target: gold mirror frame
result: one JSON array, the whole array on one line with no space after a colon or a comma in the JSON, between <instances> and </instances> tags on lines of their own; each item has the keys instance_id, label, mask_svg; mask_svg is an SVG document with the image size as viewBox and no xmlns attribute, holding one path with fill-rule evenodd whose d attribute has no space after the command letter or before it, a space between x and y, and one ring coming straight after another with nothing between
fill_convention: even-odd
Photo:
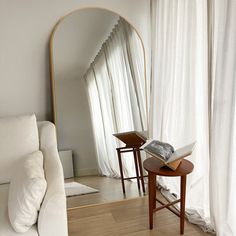
<instances>
[{"instance_id":1,"label":"gold mirror frame","mask_svg":"<svg viewBox=\"0 0 236 236\"><path fill-rule=\"evenodd\" d=\"M50 35L49 49L50 51L49 50L50 76L51 84L52 102L53 122L56 126L57 121L56 106L56 101L55 82L54 64L53 55L53 46L54 36L57 29L61 22L68 16L78 11L80 11L86 9L99 9L106 10L119 16L122 18L131 25L137 34L141 42L142 47L143 51L144 61L144 71L145 89L146 109L146 117L147 119L146 124L148 129L149 118L148 113L148 97L147 82L146 73L147 75L146 66L146 56L144 44L140 34L136 28L124 17L117 13L111 10L105 8L97 7L83 7L85 8L81 8L74 10L63 16L57 21Z\"/></svg>"}]
</instances>

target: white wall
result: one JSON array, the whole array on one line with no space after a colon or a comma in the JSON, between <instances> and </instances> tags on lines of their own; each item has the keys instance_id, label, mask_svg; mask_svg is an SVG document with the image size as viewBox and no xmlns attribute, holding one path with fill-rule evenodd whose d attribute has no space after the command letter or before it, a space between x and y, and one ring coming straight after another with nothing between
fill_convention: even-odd
<instances>
[{"instance_id":1,"label":"white wall","mask_svg":"<svg viewBox=\"0 0 236 236\"><path fill-rule=\"evenodd\" d=\"M0 0L0 28L1 32L0 43L0 116L12 115L30 113L36 113L38 120L52 119L49 67L49 40L50 34L55 24L60 17L72 11L80 8L92 6L106 8L116 12L128 20L140 33L145 45L147 55L150 55L149 32L149 0L52 0ZM147 64L150 61L148 56Z\"/></svg>"}]
</instances>

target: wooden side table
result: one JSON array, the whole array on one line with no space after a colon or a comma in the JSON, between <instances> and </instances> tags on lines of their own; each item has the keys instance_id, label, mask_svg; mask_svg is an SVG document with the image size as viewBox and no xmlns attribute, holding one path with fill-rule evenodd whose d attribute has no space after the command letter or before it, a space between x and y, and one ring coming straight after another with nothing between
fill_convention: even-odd
<instances>
[{"instance_id":1,"label":"wooden side table","mask_svg":"<svg viewBox=\"0 0 236 236\"><path fill-rule=\"evenodd\" d=\"M124 195L125 193L125 185L124 180L137 179L138 190L139 189L140 191L140 179L141 181L141 182L143 193L145 193L145 188L143 170L141 158L140 151L141 150L143 149L140 149L140 145L138 146L128 146L124 147L116 148L118 157L120 171L122 187ZM130 177L124 178L122 160L121 155L122 153L126 153L128 152L133 152L134 161L135 165L136 175L135 177Z\"/></svg>"},{"instance_id":2,"label":"wooden side table","mask_svg":"<svg viewBox=\"0 0 236 236\"><path fill-rule=\"evenodd\" d=\"M148 177L149 199L149 226L151 230L153 227L153 214L157 211L166 208L175 214L180 217L180 234L184 234L185 207L186 184L186 178L189 173L191 173L194 167L192 163L190 161L183 159L178 168L174 171L167 167L168 166L163 166L163 163L158 159L154 157L153 157L146 159L143 164L144 168L148 173ZM180 199L177 200L166 204L156 198L156 175L162 176L173 177L181 177L180 185L181 193ZM180 214L169 206L176 204L177 203L180 202ZM161 205L160 207L156 207L156 201L160 203Z\"/></svg>"}]
</instances>

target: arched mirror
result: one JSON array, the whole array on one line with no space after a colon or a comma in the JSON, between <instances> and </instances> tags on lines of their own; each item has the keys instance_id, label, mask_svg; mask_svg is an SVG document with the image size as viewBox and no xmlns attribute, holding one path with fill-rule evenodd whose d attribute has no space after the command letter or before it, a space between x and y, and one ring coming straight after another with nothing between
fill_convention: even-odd
<instances>
[{"instance_id":1,"label":"arched mirror","mask_svg":"<svg viewBox=\"0 0 236 236\"><path fill-rule=\"evenodd\" d=\"M94 8L88 8L75 11L61 19L56 25L52 33L50 44L51 74L53 94L54 121L56 125L59 150L71 150L73 154L74 172L79 182L84 183L93 188L96 182L99 193L94 197L90 196L91 200L86 203L97 203L96 198L102 198L104 202L107 198L101 193L104 189L109 191L113 201L123 198L121 187L119 179L120 175L116 151L116 147L123 145L112 135L116 133L136 130L141 131L147 130L147 122L145 64L145 54L142 41L137 32L126 20L113 12L104 9ZM124 160L124 169L125 175L132 175L135 170L133 160L127 156ZM127 186L127 197L139 195L136 185L132 187L130 182ZM80 203L84 201L80 199Z\"/></svg>"}]
</instances>

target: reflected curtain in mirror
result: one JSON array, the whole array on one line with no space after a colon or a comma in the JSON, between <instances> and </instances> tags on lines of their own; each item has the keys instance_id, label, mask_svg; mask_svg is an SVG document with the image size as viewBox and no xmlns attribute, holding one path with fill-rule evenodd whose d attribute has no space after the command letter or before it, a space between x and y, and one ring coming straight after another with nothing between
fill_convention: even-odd
<instances>
[{"instance_id":1,"label":"reflected curtain in mirror","mask_svg":"<svg viewBox=\"0 0 236 236\"><path fill-rule=\"evenodd\" d=\"M145 94L144 65L143 49L141 44L140 39L135 31L127 22L120 18L117 24L116 24L107 40L103 44L101 49L91 64L84 77L87 84L95 140L99 169L100 173L107 176L115 177L119 177L120 175L116 154L116 147L119 146L116 140L112 135L114 133L135 130L146 130ZM133 158L124 158L124 172L126 176L134 176Z\"/></svg>"}]
</instances>

